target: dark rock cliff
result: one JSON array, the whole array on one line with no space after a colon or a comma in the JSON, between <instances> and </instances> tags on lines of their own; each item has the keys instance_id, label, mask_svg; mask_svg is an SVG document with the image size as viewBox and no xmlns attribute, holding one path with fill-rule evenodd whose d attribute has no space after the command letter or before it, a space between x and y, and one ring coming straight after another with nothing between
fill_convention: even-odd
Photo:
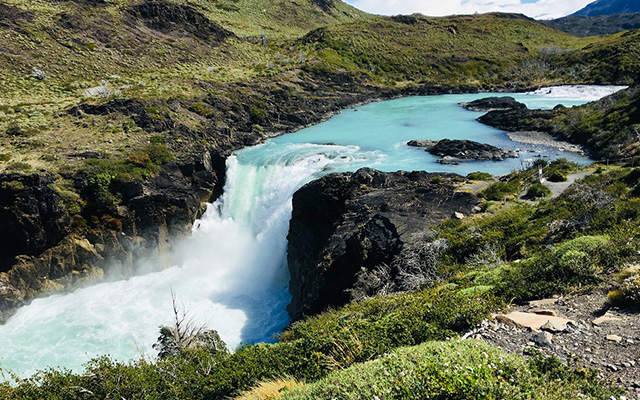
<instances>
[{"instance_id":1,"label":"dark rock cliff","mask_svg":"<svg viewBox=\"0 0 640 400\"><path fill-rule=\"evenodd\" d=\"M456 191L455 183L463 178L453 174L434 174L423 172L407 172L385 173L366 168L353 173L332 174L306 185L295 193L293 200L293 211L289 232L288 263L291 276L290 291L293 297L288 310L294 320L323 311L326 307L337 307L350 301L347 290L352 288L356 281L356 275L362 268L371 269L383 263L390 263L413 233L427 231L429 226L449 218L455 213L469 214L478 202L477 197L470 193Z\"/></svg>"}]
</instances>

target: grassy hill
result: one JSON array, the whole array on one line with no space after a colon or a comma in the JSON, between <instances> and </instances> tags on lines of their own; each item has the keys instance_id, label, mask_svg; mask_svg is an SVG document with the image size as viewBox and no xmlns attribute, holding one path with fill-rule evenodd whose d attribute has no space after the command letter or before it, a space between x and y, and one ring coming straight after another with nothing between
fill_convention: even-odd
<instances>
[{"instance_id":1,"label":"grassy hill","mask_svg":"<svg viewBox=\"0 0 640 400\"><path fill-rule=\"evenodd\" d=\"M80 152L89 148L123 157L149 139L149 133L126 116L112 115L107 119L93 118L89 125L70 117L65 111L80 103L99 104L116 97L156 102L155 109L171 113L181 124L198 129L202 115L167 109L167 101L189 103L215 92L229 92L229 84L241 83L250 88L264 87L268 81L304 91L304 73L319 77L334 73L362 77L368 84L392 90L429 84L532 86L565 82L624 82L637 66L632 50L637 44L638 36L578 39L522 16L505 14L428 18L423 16L383 17L365 14L339 1L322 0L282 1L271 0L171 1L46 1L6 0L0 3L0 87L0 133L0 144L5 154L12 154L11 161L0 162L0 170L27 165L56 172L61 166L50 156L41 158L43 148L55 149L55 156ZM125 143L127 149L111 149L114 141ZM605 71L596 78L591 72L595 65ZM604 60L593 61L605 51L609 54ZM64 168L77 164L73 159Z\"/></svg>"}]
</instances>

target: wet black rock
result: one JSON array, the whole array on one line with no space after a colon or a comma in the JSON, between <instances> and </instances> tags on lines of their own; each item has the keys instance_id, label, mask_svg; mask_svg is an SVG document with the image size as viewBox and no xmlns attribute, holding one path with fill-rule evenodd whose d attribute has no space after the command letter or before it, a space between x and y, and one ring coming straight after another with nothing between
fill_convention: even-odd
<instances>
[{"instance_id":1,"label":"wet black rock","mask_svg":"<svg viewBox=\"0 0 640 400\"><path fill-rule=\"evenodd\" d=\"M551 121L556 115L557 110L530 110L526 109L497 110L491 111L484 115L478 118L479 122L499 129L511 132L522 131L535 131L552 133Z\"/></svg>"},{"instance_id":2,"label":"wet black rock","mask_svg":"<svg viewBox=\"0 0 640 400\"><path fill-rule=\"evenodd\" d=\"M454 174L434 174L423 172L404 172L386 173L365 168L353 173L332 174L306 185L295 193L293 199L293 210L288 239L288 263L291 276L290 291L293 297L288 310L294 320L320 312L329 307L341 306L349 301L348 291L356 282L356 274L363 269L372 269L384 263L390 263L400 252L404 244L412 234L426 231L428 226L450 218L456 212L468 215L479 201L472 193L456 192L455 183L463 178Z\"/></svg>"}]
</instances>

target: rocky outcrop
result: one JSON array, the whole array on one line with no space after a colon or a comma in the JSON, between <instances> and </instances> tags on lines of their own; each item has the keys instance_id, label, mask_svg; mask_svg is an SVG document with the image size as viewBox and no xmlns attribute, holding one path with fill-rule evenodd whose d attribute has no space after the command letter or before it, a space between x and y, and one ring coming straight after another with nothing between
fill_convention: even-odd
<instances>
[{"instance_id":1,"label":"rocky outcrop","mask_svg":"<svg viewBox=\"0 0 640 400\"><path fill-rule=\"evenodd\" d=\"M512 132L521 131L536 131L549 132L552 130L551 123L552 119L559 114L552 110L530 110L526 109L521 109L499 110L491 111L484 115L478 118L479 122L499 129Z\"/></svg>"},{"instance_id":2,"label":"rocky outcrop","mask_svg":"<svg viewBox=\"0 0 640 400\"><path fill-rule=\"evenodd\" d=\"M460 103L460 106L470 111L483 112L498 110L527 109L526 105L517 101L511 97L488 97L481 99L475 100L471 102L466 102Z\"/></svg>"},{"instance_id":3,"label":"rocky outcrop","mask_svg":"<svg viewBox=\"0 0 640 400\"><path fill-rule=\"evenodd\" d=\"M52 177L45 175L0 175L0 219L3 231L10 232L0 244L3 257L0 267L0 322L6 320L16 308L38 295L64 292L103 279L106 270L113 277L126 278L140 272L136 266L152 264L156 270L170 265L169 252L172 246L188 234L194 221L201 213L203 204L221 191L224 178L224 158L214 151L206 151L198 162L169 163L162 166L157 176L143 182L116 182L114 191L123 199L112 215L96 215L78 214L70 217L61 194L54 189ZM77 193L84 193L88 180L81 174L75 177Z\"/></svg>"},{"instance_id":4,"label":"rocky outcrop","mask_svg":"<svg viewBox=\"0 0 640 400\"><path fill-rule=\"evenodd\" d=\"M222 41L233 34L225 29L209 20L203 14L188 6L169 3L162 1L145 1L144 3L135 5L130 9L130 13L134 16L143 20L146 25L150 28L165 33L170 33L174 32L191 35L203 40L218 42Z\"/></svg>"},{"instance_id":5,"label":"rocky outcrop","mask_svg":"<svg viewBox=\"0 0 640 400\"><path fill-rule=\"evenodd\" d=\"M555 139L565 140L570 143L582 146L593 158L602 159L617 159L633 157L637 156L640 152L638 145L638 132L640 128L640 89L636 86L632 86L594 102L588 103L581 106L568 108L561 105L556 106L553 110L541 110L515 109L499 111L491 111L477 120L482 123L503 130L511 132L542 132L547 133Z\"/></svg>"},{"instance_id":6,"label":"rocky outcrop","mask_svg":"<svg viewBox=\"0 0 640 400\"><path fill-rule=\"evenodd\" d=\"M466 140L458 140L444 139L439 141L421 140L414 140L407 143L409 146L425 148L428 153L443 157L435 162L443 164L455 164L465 161L502 161L506 158L517 158L517 153L490 145Z\"/></svg>"},{"instance_id":7,"label":"rocky outcrop","mask_svg":"<svg viewBox=\"0 0 640 400\"><path fill-rule=\"evenodd\" d=\"M23 255L30 256L39 254L58 243L69 231L70 217L62 203L63 199L53 186L54 178L50 175L25 175L13 173L0 175L0 220L2 224L3 238L0 242L0 272L6 272L11 268L17 255Z\"/></svg>"},{"instance_id":8,"label":"rocky outcrop","mask_svg":"<svg viewBox=\"0 0 640 400\"><path fill-rule=\"evenodd\" d=\"M470 193L456 191L455 184L461 177L454 174L432 174L424 172L406 172L386 173L365 168L353 173L331 174L307 185L296 192L293 198L293 210L289 233L288 262L291 276L290 289L292 300L288 310L294 320L319 312L328 307L340 306L349 301L349 295L346 291L354 286L357 273L363 269L371 269L383 263L390 263L400 252L405 242L415 233L427 230L429 225L437 223L449 218L456 212L468 215L478 202L477 197Z\"/></svg>"}]
</instances>

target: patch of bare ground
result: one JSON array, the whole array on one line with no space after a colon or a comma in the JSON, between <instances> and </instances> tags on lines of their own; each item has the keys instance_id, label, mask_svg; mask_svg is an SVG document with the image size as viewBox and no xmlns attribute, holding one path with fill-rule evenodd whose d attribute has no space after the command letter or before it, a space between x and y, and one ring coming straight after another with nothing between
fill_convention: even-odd
<instances>
[{"instance_id":1,"label":"patch of bare ground","mask_svg":"<svg viewBox=\"0 0 640 400\"><path fill-rule=\"evenodd\" d=\"M596 368L600 373L601 377L621 387L627 391L626 399L640 399L640 310L611 308L607 303L606 289L599 289L590 294L580 294L534 302L527 305L511 307L506 315L500 314L489 320L485 320L482 325L472 336L511 353L521 354L529 357L539 352L545 355L554 355L571 365L577 367ZM534 322L536 312L539 318L554 320L541 326Z\"/></svg>"}]
</instances>

